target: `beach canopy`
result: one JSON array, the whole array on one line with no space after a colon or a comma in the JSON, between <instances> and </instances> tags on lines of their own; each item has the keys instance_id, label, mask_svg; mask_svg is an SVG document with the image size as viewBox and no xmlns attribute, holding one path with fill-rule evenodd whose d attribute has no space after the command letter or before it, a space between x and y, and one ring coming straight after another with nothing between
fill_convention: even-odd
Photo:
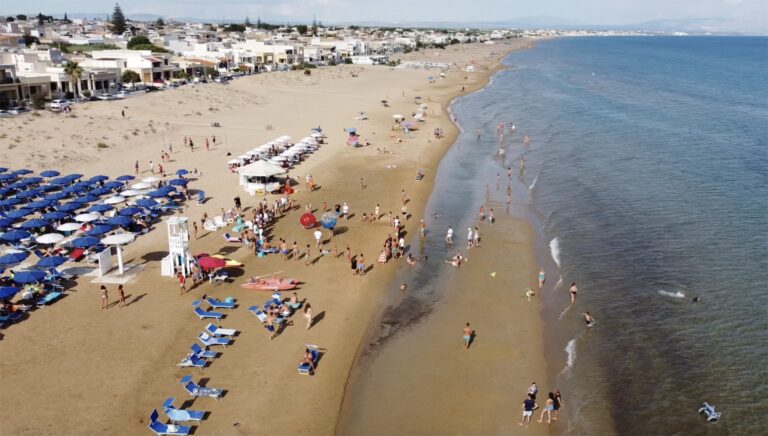
<instances>
[{"instance_id":1,"label":"beach canopy","mask_svg":"<svg viewBox=\"0 0 768 436\"><path fill-rule=\"evenodd\" d=\"M108 182L103 185L103 188L111 189L115 189L124 187L124 183L117 181L113 180Z\"/></svg>"},{"instance_id":2,"label":"beach canopy","mask_svg":"<svg viewBox=\"0 0 768 436\"><path fill-rule=\"evenodd\" d=\"M188 181L184 179L173 179L169 181L168 184L172 186L186 186L188 183Z\"/></svg>"},{"instance_id":3,"label":"beach canopy","mask_svg":"<svg viewBox=\"0 0 768 436\"><path fill-rule=\"evenodd\" d=\"M39 260L36 266L46 268L54 268L64 263L68 260L66 257L60 256L46 256Z\"/></svg>"},{"instance_id":4,"label":"beach canopy","mask_svg":"<svg viewBox=\"0 0 768 436\"><path fill-rule=\"evenodd\" d=\"M4 207L13 206L18 204L22 202L23 201L19 198L6 198L8 199L0 200L0 207Z\"/></svg>"},{"instance_id":5,"label":"beach canopy","mask_svg":"<svg viewBox=\"0 0 768 436\"><path fill-rule=\"evenodd\" d=\"M21 284L32 283L40 281L46 276L45 272L37 270L24 270L26 271L15 272L12 280L17 283Z\"/></svg>"},{"instance_id":6,"label":"beach canopy","mask_svg":"<svg viewBox=\"0 0 768 436\"><path fill-rule=\"evenodd\" d=\"M158 189L158 190L151 191L145 194L147 196L155 198L163 197L167 196L167 192ZM138 200L137 203L138 205Z\"/></svg>"},{"instance_id":7,"label":"beach canopy","mask_svg":"<svg viewBox=\"0 0 768 436\"><path fill-rule=\"evenodd\" d=\"M141 190L149 188L152 185L148 182L142 181L143 182L138 182L131 185L131 189L136 190Z\"/></svg>"},{"instance_id":8,"label":"beach canopy","mask_svg":"<svg viewBox=\"0 0 768 436\"><path fill-rule=\"evenodd\" d=\"M20 289L18 287L6 286L2 286L4 287L0 287L0 299L6 299L10 298L14 296L18 293Z\"/></svg>"},{"instance_id":9,"label":"beach canopy","mask_svg":"<svg viewBox=\"0 0 768 436\"><path fill-rule=\"evenodd\" d=\"M40 176L47 178L56 177L60 175L60 172L55 170L45 170L40 173Z\"/></svg>"},{"instance_id":10,"label":"beach canopy","mask_svg":"<svg viewBox=\"0 0 768 436\"><path fill-rule=\"evenodd\" d=\"M70 216L70 215L64 212L55 211L53 212L49 212L42 215L43 220L44 219L51 220L59 220L64 219Z\"/></svg>"},{"instance_id":11,"label":"beach canopy","mask_svg":"<svg viewBox=\"0 0 768 436\"><path fill-rule=\"evenodd\" d=\"M139 208L135 207L125 207L127 208L121 209L118 213L119 215L124 216L130 216L135 215L142 212L143 211Z\"/></svg>"},{"instance_id":12,"label":"beach canopy","mask_svg":"<svg viewBox=\"0 0 768 436\"><path fill-rule=\"evenodd\" d=\"M87 223L88 222L94 221L100 218L100 215L96 213L92 212L89 213L81 214L74 217L75 221Z\"/></svg>"},{"instance_id":13,"label":"beach canopy","mask_svg":"<svg viewBox=\"0 0 768 436\"><path fill-rule=\"evenodd\" d=\"M156 201L148 198L143 198L136 201L136 205L140 207L149 208L155 207L159 204Z\"/></svg>"},{"instance_id":14,"label":"beach canopy","mask_svg":"<svg viewBox=\"0 0 768 436\"><path fill-rule=\"evenodd\" d=\"M72 222L68 222L60 225L56 228L56 230L66 232L78 230L81 226L81 224Z\"/></svg>"},{"instance_id":15,"label":"beach canopy","mask_svg":"<svg viewBox=\"0 0 768 436\"><path fill-rule=\"evenodd\" d=\"M102 239L101 242L106 245L119 245L126 244L133 241L135 237L133 233L120 233L116 234L110 235Z\"/></svg>"},{"instance_id":16,"label":"beach canopy","mask_svg":"<svg viewBox=\"0 0 768 436\"><path fill-rule=\"evenodd\" d=\"M68 194L64 192L54 192L56 193L51 193L46 195L44 198L46 200L56 201L68 197Z\"/></svg>"},{"instance_id":17,"label":"beach canopy","mask_svg":"<svg viewBox=\"0 0 768 436\"><path fill-rule=\"evenodd\" d=\"M108 233L113 230L113 227L109 225L96 225L86 232L88 236L100 236L104 234Z\"/></svg>"},{"instance_id":18,"label":"beach canopy","mask_svg":"<svg viewBox=\"0 0 768 436\"><path fill-rule=\"evenodd\" d=\"M40 219L33 219L25 222L20 225L19 228L26 229L35 229L44 227L50 224L48 220Z\"/></svg>"},{"instance_id":19,"label":"beach canopy","mask_svg":"<svg viewBox=\"0 0 768 436\"><path fill-rule=\"evenodd\" d=\"M18 209L7 213L6 216L9 218L17 219L22 218L34 212L28 209Z\"/></svg>"},{"instance_id":20,"label":"beach canopy","mask_svg":"<svg viewBox=\"0 0 768 436\"><path fill-rule=\"evenodd\" d=\"M86 210L89 212L96 212L100 213L108 211L114 209L114 207L108 204L97 204L93 206Z\"/></svg>"},{"instance_id":21,"label":"beach canopy","mask_svg":"<svg viewBox=\"0 0 768 436\"><path fill-rule=\"evenodd\" d=\"M130 189L126 190L125 190L120 193L120 196L124 197L128 197L140 195L143 193L141 190Z\"/></svg>"},{"instance_id":22,"label":"beach canopy","mask_svg":"<svg viewBox=\"0 0 768 436\"><path fill-rule=\"evenodd\" d=\"M189 171L185 169L178 169L175 174L179 176L185 175L189 173Z\"/></svg>"},{"instance_id":23,"label":"beach canopy","mask_svg":"<svg viewBox=\"0 0 768 436\"><path fill-rule=\"evenodd\" d=\"M142 182L151 184L157 182L161 179L156 176L150 176L143 179L142 178Z\"/></svg>"},{"instance_id":24,"label":"beach canopy","mask_svg":"<svg viewBox=\"0 0 768 436\"><path fill-rule=\"evenodd\" d=\"M3 241L10 242L16 242L30 237L32 235L28 232L23 230L14 230L7 232L3 233L0 237Z\"/></svg>"},{"instance_id":25,"label":"beach canopy","mask_svg":"<svg viewBox=\"0 0 768 436\"><path fill-rule=\"evenodd\" d=\"M198 263L201 269L208 270L225 267L227 261L221 258L213 257L207 256L209 257L202 257L198 259Z\"/></svg>"},{"instance_id":26,"label":"beach canopy","mask_svg":"<svg viewBox=\"0 0 768 436\"><path fill-rule=\"evenodd\" d=\"M27 259L29 256L29 252L15 252L7 254L0 256L0 267L6 268L13 265L20 263Z\"/></svg>"},{"instance_id":27,"label":"beach canopy","mask_svg":"<svg viewBox=\"0 0 768 436\"><path fill-rule=\"evenodd\" d=\"M0 227L4 228L10 226L15 220L11 218L0 217Z\"/></svg>"},{"instance_id":28,"label":"beach canopy","mask_svg":"<svg viewBox=\"0 0 768 436\"><path fill-rule=\"evenodd\" d=\"M40 236L36 238L36 242L43 244L54 244L59 242L64 239L64 235L57 233L48 233Z\"/></svg>"},{"instance_id":29,"label":"beach canopy","mask_svg":"<svg viewBox=\"0 0 768 436\"><path fill-rule=\"evenodd\" d=\"M239 169L238 172L241 176L250 177L268 177L280 174L283 174L287 172L285 169L277 165L272 164L265 161L257 161Z\"/></svg>"},{"instance_id":30,"label":"beach canopy","mask_svg":"<svg viewBox=\"0 0 768 436\"><path fill-rule=\"evenodd\" d=\"M122 216L118 215L119 216L112 217L107 220L107 223L114 226L119 226L126 227L132 224L132 220L130 217L126 216Z\"/></svg>"},{"instance_id":31,"label":"beach canopy","mask_svg":"<svg viewBox=\"0 0 768 436\"><path fill-rule=\"evenodd\" d=\"M98 182L108 180L108 176L104 175L97 175L90 178L89 179L90 182Z\"/></svg>"},{"instance_id":32,"label":"beach canopy","mask_svg":"<svg viewBox=\"0 0 768 436\"><path fill-rule=\"evenodd\" d=\"M64 212L73 212L83 207L84 206L80 203L76 202L69 202L57 207L57 211Z\"/></svg>"},{"instance_id":33,"label":"beach canopy","mask_svg":"<svg viewBox=\"0 0 768 436\"><path fill-rule=\"evenodd\" d=\"M135 178L134 176L130 175L122 175L116 178L117 181L127 181L134 180Z\"/></svg>"},{"instance_id":34,"label":"beach canopy","mask_svg":"<svg viewBox=\"0 0 768 436\"><path fill-rule=\"evenodd\" d=\"M13 172L12 173L12 174L19 175L25 175L34 172L28 169L20 169Z\"/></svg>"},{"instance_id":35,"label":"beach canopy","mask_svg":"<svg viewBox=\"0 0 768 436\"><path fill-rule=\"evenodd\" d=\"M116 204L121 203L125 201L125 198L121 196L113 196L104 200L104 203L108 205Z\"/></svg>"},{"instance_id":36,"label":"beach canopy","mask_svg":"<svg viewBox=\"0 0 768 436\"><path fill-rule=\"evenodd\" d=\"M98 238L89 236L84 236L86 237L81 237L74 239L71 243L72 246L82 248L88 248L95 245L99 244L100 240Z\"/></svg>"},{"instance_id":37,"label":"beach canopy","mask_svg":"<svg viewBox=\"0 0 768 436\"><path fill-rule=\"evenodd\" d=\"M26 208L36 210L44 208L51 206L54 202L50 200L39 200L30 203L26 205Z\"/></svg>"}]
</instances>

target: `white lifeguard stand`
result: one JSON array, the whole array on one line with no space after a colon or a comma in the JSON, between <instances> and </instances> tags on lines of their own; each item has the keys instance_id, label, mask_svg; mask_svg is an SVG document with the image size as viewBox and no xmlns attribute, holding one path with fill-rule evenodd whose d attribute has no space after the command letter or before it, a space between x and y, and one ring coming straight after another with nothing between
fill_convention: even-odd
<instances>
[{"instance_id":1,"label":"white lifeguard stand","mask_svg":"<svg viewBox=\"0 0 768 436\"><path fill-rule=\"evenodd\" d=\"M174 216L167 219L169 250L169 255L162 260L161 271L161 275L166 276L174 276L178 269L186 276L191 273L191 267L193 259L189 252L189 244L188 217Z\"/></svg>"}]
</instances>

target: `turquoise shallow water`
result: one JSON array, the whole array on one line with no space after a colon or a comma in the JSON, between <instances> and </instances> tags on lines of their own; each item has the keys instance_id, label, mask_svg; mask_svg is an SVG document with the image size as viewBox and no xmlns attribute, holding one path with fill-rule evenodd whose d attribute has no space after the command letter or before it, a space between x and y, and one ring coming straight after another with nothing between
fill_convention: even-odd
<instances>
[{"instance_id":1,"label":"turquoise shallow water","mask_svg":"<svg viewBox=\"0 0 768 436\"><path fill-rule=\"evenodd\" d=\"M578 303L568 312L567 285L544 294L551 368L568 400L573 435L611 430L598 416L607 411L613 420L613 430L621 434L761 433L768 429L768 352L768 261L768 39L727 37L647 38L577 38L543 42L533 50L512 54L505 61L516 68L499 73L486 91L459 101L455 111L464 129L488 128L498 122L514 120L520 134L530 135L531 145L523 150L526 161L525 184L534 183L529 202L541 218L544 236L561 264L557 272L566 284L579 283ZM711 402L724 412L724 419L715 426L705 424L695 412L702 400ZM600 323L587 331L579 315L587 309ZM696 305L683 297L701 296Z\"/></svg>"}]
</instances>

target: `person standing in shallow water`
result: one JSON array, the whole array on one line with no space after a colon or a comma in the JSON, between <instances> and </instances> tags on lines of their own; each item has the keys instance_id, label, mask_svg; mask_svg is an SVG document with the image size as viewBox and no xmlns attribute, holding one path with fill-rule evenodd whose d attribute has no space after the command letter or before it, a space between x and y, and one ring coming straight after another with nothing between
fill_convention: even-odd
<instances>
[{"instance_id":1,"label":"person standing in shallow water","mask_svg":"<svg viewBox=\"0 0 768 436\"><path fill-rule=\"evenodd\" d=\"M571 300L571 304L572 306L575 302L578 290L575 282L573 282L569 290Z\"/></svg>"},{"instance_id":2,"label":"person standing in shallow water","mask_svg":"<svg viewBox=\"0 0 768 436\"><path fill-rule=\"evenodd\" d=\"M545 272L543 268L541 267L540 266L538 278L539 288L540 289L542 288L545 282Z\"/></svg>"}]
</instances>

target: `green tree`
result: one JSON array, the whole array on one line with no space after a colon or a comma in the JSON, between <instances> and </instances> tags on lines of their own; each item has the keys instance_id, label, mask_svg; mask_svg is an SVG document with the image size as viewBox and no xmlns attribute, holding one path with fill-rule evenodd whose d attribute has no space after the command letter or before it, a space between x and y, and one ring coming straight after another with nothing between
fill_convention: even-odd
<instances>
[{"instance_id":1,"label":"green tree","mask_svg":"<svg viewBox=\"0 0 768 436\"><path fill-rule=\"evenodd\" d=\"M256 26L257 29L261 29L262 25L260 18L261 17L257 17L257 21Z\"/></svg>"},{"instance_id":2,"label":"green tree","mask_svg":"<svg viewBox=\"0 0 768 436\"><path fill-rule=\"evenodd\" d=\"M7 22L14 22L15 20L15 18L11 16L8 16L6 19Z\"/></svg>"},{"instance_id":3,"label":"green tree","mask_svg":"<svg viewBox=\"0 0 768 436\"><path fill-rule=\"evenodd\" d=\"M45 21L45 15L44 17L42 13L39 13L37 17L38 23L38 25L44 25Z\"/></svg>"},{"instance_id":4,"label":"green tree","mask_svg":"<svg viewBox=\"0 0 768 436\"><path fill-rule=\"evenodd\" d=\"M69 20L66 12L65 12L63 20L64 23L71 23L71 20Z\"/></svg>"},{"instance_id":5,"label":"green tree","mask_svg":"<svg viewBox=\"0 0 768 436\"><path fill-rule=\"evenodd\" d=\"M216 69L208 66L209 67L205 67L204 72L205 77L214 78L218 77L220 72Z\"/></svg>"},{"instance_id":6,"label":"green tree","mask_svg":"<svg viewBox=\"0 0 768 436\"><path fill-rule=\"evenodd\" d=\"M25 21L27 20L27 16L22 14L20 14L16 16L16 19L20 21Z\"/></svg>"},{"instance_id":7,"label":"green tree","mask_svg":"<svg viewBox=\"0 0 768 436\"><path fill-rule=\"evenodd\" d=\"M146 50L150 51L154 53L166 53L170 52L166 49L152 44L138 44L140 45L135 45L129 49L134 50Z\"/></svg>"},{"instance_id":8,"label":"green tree","mask_svg":"<svg viewBox=\"0 0 768 436\"><path fill-rule=\"evenodd\" d=\"M33 44L39 44L39 40L38 38L28 34L24 34L23 36L25 43L26 46L29 47Z\"/></svg>"},{"instance_id":9,"label":"green tree","mask_svg":"<svg viewBox=\"0 0 768 436\"><path fill-rule=\"evenodd\" d=\"M297 25L296 28L297 32L301 35L303 35L307 33L308 27L307 25Z\"/></svg>"},{"instance_id":10,"label":"green tree","mask_svg":"<svg viewBox=\"0 0 768 436\"><path fill-rule=\"evenodd\" d=\"M127 28L126 24L126 20L124 15L118 3L116 3L112 14L111 21L112 30L113 34L121 34L125 32Z\"/></svg>"},{"instance_id":11,"label":"green tree","mask_svg":"<svg viewBox=\"0 0 768 436\"><path fill-rule=\"evenodd\" d=\"M36 93L37 94L33 94L31 98L32 102L32 107L36 110L41 110L45 108L46 101L44 96L42 94Z\"/></svg>"},{"instance_id":12,"label":"green tree","mask_svg":"<svg viewBox=\"0 0 768 436\"><path fill-rule=\"evenodd\" d=\"M64 67L64 73L69 77L70 88L74 91L75 96L79 95L80 84L80 80L82 76L83 71L77 62L72 61L68 61Z\"/></svg>"},{"instance_id":13,"label":"green tree","mask_svg":"<svg viewBox=\"0 0 768 436\"><path fill-rule=\"evenodd\" d=\"M252 25L250 21L248 16L246 16L244 24L246 28L249 27L253 26Z\"/></svg>"},{"instance_id":14,"label":"green tree","mask_svg":"<svg viewBox=\"0 0 768 436\"><path fill-rule=\"evenodd\" d=\"M163 28L165 25L165 23L162 17L159 17L156 22L155 25L160 28Z\"/></svg>"},{"instance_id":15,"label":"green tree","mask_svg":"<svg viewBox=\"0 0 768 436\"><path fill-rule=\"evenodd\" d=\"M244 32L245 30L245 26L238 24L233 24L228 24L224 29L224 31L231 32Z\"/></svg>"},{"instance_id":16,"label":"green tree","mask_svg":"<svg viewBox=\"0 0 768 436\"><path fill-rule=\"evenodd\" d=\"M135 36L131 38L127 44L127 49L132 49L136 46L140 45L144 45L151 44L151 42L146 36L142 36L138 35L140 36Z\"/></svg>"},{"instance_id":17,"label":"green tree","mask_svg":"<svg viewBox=\"0 0 768 436\"><path fill-rule=\"evenodd\" d=\"M134 84L140 81L141 80L140 75L136 72L132 70L126 70L122 73L121 77L121 81L124 83L129 83Z\"/></svg>"}]
</instances>

